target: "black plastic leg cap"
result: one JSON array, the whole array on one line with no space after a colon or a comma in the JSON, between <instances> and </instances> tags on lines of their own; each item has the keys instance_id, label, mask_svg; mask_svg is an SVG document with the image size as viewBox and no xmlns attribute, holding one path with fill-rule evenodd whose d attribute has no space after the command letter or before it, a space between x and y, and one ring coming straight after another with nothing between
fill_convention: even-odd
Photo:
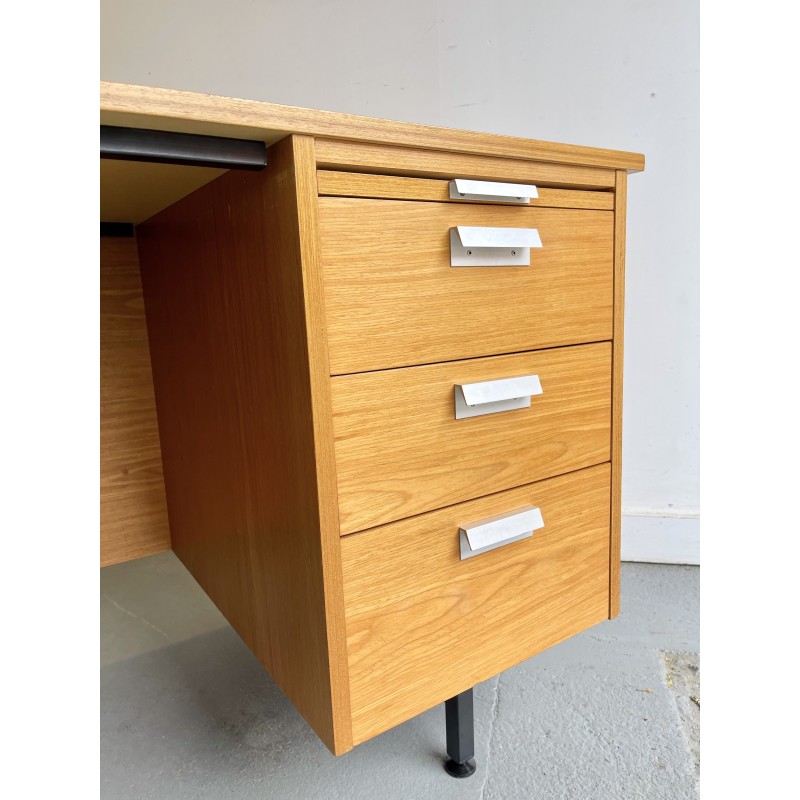
<instances>
[{"instance_id":1,"label":"black plastic leg cap","mask_svg":"<svg viewBox=\"0 0 800 800\"><path fill-rule=\"evenodd\" d=\"M476 769L476 763L474 758L470 758L465 763L459 763L451 759L445 762L444 767L447 772L452 776L458 778L464 778L469 777L475 773Z\"/></svg>"}]
</instances>

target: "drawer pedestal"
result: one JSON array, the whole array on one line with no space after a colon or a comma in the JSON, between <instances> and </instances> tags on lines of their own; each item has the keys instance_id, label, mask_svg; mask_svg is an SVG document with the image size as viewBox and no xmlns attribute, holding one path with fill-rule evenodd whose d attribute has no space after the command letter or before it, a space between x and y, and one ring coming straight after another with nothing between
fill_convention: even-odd
<instances>
[{"instance_id":1,"label":"drawer pedestal","mask_svg":"<svg viewBox=\"0 0 800 800\"><path fill-rule=\"evenodd\" d=\"M135 218L171 543L174 551L327 746L337 755L438 704L446 703L448 770L457 777L473 773L472 686L618 613L623 289L626 175L641 164L633 155L515 140L429 131L429 139L347 137L328 119L329 128L270 134L264 170L215 172L198 188ZM454 235L469 258L471 247L507 249L486 266L462 266L453 253ZM205 120L202 132L242 137L235 117L250 106L230 106L231 125ZM118 119L170 127L169 116L140 118L129 107ZM450 187L454 179L492 182L483 196L478 182L462 197ZM260 136L257 109L249 110L249 138ZM523 184L528 202L510 196L506 183ZM515 241L531 249L520 264ZM136 196L136 209L148 206L145 190Z\"/></svg>"}]
</instances>

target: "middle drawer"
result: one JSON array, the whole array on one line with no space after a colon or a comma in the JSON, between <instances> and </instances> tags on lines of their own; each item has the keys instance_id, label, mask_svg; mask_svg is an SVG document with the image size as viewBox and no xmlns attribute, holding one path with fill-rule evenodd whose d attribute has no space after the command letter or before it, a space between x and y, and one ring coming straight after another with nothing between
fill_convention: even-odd
<instances>
[{"instance_id":1,"label":"middle drawer","mask_svg":"<svg viewBox=\"0 0 800 800\"><path fill-rule=\"evenodd\" d=\"M332 379L333 417L341 531L342 535L609 460L611 401L611 343L602 342L533 352L336 377ZM533 396L529 407L455 419L455 386L537 375L542 392Z\"/></svg>"}]
</instances>

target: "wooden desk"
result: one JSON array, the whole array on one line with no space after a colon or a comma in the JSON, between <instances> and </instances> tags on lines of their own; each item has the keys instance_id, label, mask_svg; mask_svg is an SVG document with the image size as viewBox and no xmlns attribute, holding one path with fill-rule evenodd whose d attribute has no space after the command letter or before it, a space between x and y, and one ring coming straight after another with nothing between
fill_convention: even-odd
<instances>
[{"instance_id":1,"label":"wooden desk","mask_svg":"<svg viewBox=\"0 0 800 800\"><path fill-rule=\"evenodd\" d=\"M448 698L449 752L462 764L470 746L455 738L471 726L470 687L618 612L624 243L627 172L644 169L641 155L399 123L165 90L102 84L101 124L265 143L267 167L249 170L103 159L101 221L135 224L135 237L102 237L102 563L111 564L171 547L332 752L337 755ZM500 183L524 184L519 200Z\"/></svg>"}]
</instances>

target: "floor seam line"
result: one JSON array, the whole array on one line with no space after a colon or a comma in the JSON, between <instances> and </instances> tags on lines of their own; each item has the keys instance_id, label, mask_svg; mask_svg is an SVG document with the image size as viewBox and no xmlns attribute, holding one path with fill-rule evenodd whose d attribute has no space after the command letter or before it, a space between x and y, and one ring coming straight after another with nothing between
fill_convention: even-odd
<instances>
[{"instance_id":1,"label":"floor seam line","mask_svg":"<svg viewBox=\"0 0 800 800\"><path fill-rule=\"evenodd\" d=\"M101 597L109 602L120 611L133 618L155 631L171 642L173 641L171 637L168 634L146 619L138 615L127 609L107 594L102 594Z\"/></svg>"},{"instance_id":2,"label":"floor seam line","mask_svg":"<svg viewBox=\"0 0 800 800\"><path fill-rule=\"evenodd\" d=\"M485 794L488 784L491 763L492 747L495 725L499 707L500 691L500 684L502 677L502 672L497 678L497 682L495 686L495 691L491 710L490 721L487 745L486 768L484 777L479 796L480 800L485 800Z\"/></svg>"}]
</instances>

